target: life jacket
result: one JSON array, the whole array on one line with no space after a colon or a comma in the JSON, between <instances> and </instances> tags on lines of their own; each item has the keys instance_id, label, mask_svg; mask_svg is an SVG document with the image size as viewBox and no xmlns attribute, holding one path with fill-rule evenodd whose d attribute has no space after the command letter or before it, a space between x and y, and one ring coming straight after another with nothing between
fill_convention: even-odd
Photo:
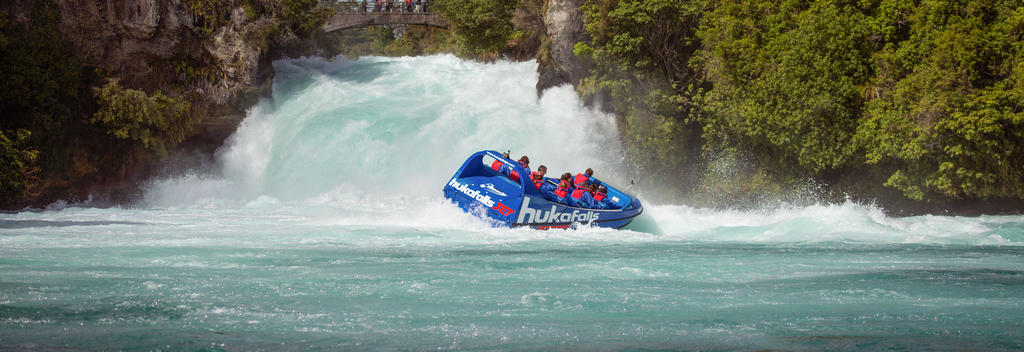
<instances>
[{"instance_id":1,"label":"life jacket","mask_svg":"<svg viewBox=\"0 0 1024 352\"><path fill-rule=\"evenodd\" d=\"M517 181L519 180L519 176L518 172L513 169L510 172L509 176L512 180ZM529 170L528 166L522 162L521 161L517 161L520 165L528 170Z\"/></svg>"},{"instance_id":2,"label":"life jacket","mask_svg":"<svg viewBox=\"0 0 1024 352\"><path fill-rule=\"evenodd\" d=\"M573 180L573 184L578 187L579 186L585 182L589 180L590 177L582 173L576 174Z\"/></svg>"},{"instance_id":3,"label":"life jacket","mask_svg":"<svg viewBox=\"0 0 1024 352\"><path fill-rule=\"evenodd\" d=\"M572 193L572 198L579 200L579 199L583 198L583 194L587 192L587 190L581 187L580 188L576 188Z\"/></svg>"},{"instance_id":4,"label":"life jacket","mask_svg":"<svg viewBox=\"0 0 1024 352\"><path fill-rule=\"evenodd\" d=\"M554 192L558 197L563 198L569 193L569 189L568 188L564 188L560 186L557 188L556 188Z\"/></svg>"},{"instance_id":5,"label":"life jacket","mask_svg":"<svg viewBox=\"0 0 1024 352\"><path fill-rule=\"evenodd\" d=\"M593 198L590 194L588 190L582 187L579 187L572 191L570 196L571 200L569 201L569 205L586 208L594 208L594 203Z\"/></svg>"},{"instance_id":6,"label":"life jacket","mask_svg":"<svg viewBox=\"0 0 1024 352\"><path fill-rule=\"evenodd\" d=\"M491 168L496 171L500 171L500 169L503 164L501 161L497 160L496 160L492 163Z\"/></svg>"},{"instance_id":7,"label":"life jacket","mask_svg":"<svg viewBox=\"0 0 1024 352\"><path fill-rule=\"evenodd\" d=\"M539 179L537 179L533 181L533 182L535 186L538 190L541 189L541 188L544 183L545 182L543 178Z\"/></svg>"},{"instance_id":8,"label":"life jacket","mask_svg":"<svg viewBox=\"0 0 1024 352\"><path fill-rule=\"evenodd\" d=\"M599 192L595 192L593 195L594 199L599 202L603 200L607 197L606 193Z\"/></svg>"}]
</instances>

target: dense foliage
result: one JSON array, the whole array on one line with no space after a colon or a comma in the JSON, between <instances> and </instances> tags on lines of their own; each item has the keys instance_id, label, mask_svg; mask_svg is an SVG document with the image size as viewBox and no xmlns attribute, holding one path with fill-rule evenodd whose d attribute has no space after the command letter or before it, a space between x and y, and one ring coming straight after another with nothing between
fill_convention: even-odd
<instances>
[{"instance_id":1,"label":"dense foliage","mask_svg":"<svg viewBox=\"0 0 1024 352\"><path fill-rule=\"evenodd\" d=\"M167 97L159 91L151 95L139 90L123 88L117 79L108 79L106 84L100 87L93 88L95 96L100 105L100 109L94 115L91 122L102 127L117 139L134 141L146 149L151 150L161 157L165 157L169 148L180 143L198 120L194 115L188 114L190 104L178 98Z\"/></svg>"},{"instance_id":2,"label":"dense foliage","mask_svg":"<svg viewBox=\"0 0 1024 352\"><path fill-rule=\"evenodd\" d=\"M0 19L0 78L0 131L4 135L0 140L0 185L0 206L13 204L32 189L32 179L60 178L70 171L75 147L86 141L90 135L88 127L82 128L84 122L76 115L83 109L83 83L89 76L67 43L61 40L55 28L57 22L55 9L51 4L41 3L31 9L30 21L44 25L29 26L8 18Z\"/></svg>"},{"instance_id":3,"label":"dense foliage","mask_svg":"<svg viewBox=\"0 0 1024 352\"><path fill-rule=\"evenodd\" d=\"M27 145L31 132L24 129L19 129L15 131L0 131L0 193L4 197L0 201L8 202L11 198L23 195L28 189L28 184L36 169L32 166L38 155L38 151L29 149Z\"/></svg>"},{"instance_id":4,"label":"dense foliage","mask_svg":"<svg viewBox=\"0 0 1024 352\"><path fill-rule=\"evenodd\" d=\"M663 170L683 170L699 164L682 150L702 149L706 175L715 174L717 159L756 163L750 179L775 179L772 183L785 185L801 179L832 181L864 176L854 182L889 186L916 200L983 199L1024 199L1024 39L1024 6L1014 1L902 1L888 0L830 1L692 0L589 0L585 9L593 43L577 46L577 54L592 57L597 63L580 92L606 96L623 119L633 152L652 156L643 162L661 166ZM700 188L699 182L679 181ZM693 129L699 130L700 138L694 138Z\"/></svg>"},{"instance_id":5,"label":"dense foliage","mask_svg":"<svg viewBox=\"0 0 1024 352\"><path fill-rule=\"evenodd\" d=\"M691 180L697 177L698 169L691 166L698 162L699 131L688 116L691 105L689 99L683 94L695 77L688 64L688 59L699 46L695 38L695 30L701 8L693 3L670 0L632 1L604 1L588 1L584 8L587 19L587 29L592 35L592 43L578 43L575 48L576 55L592 58L596 64L591 74L578 88L583 95L601 94L622 119L624 136L630 146L631 159L635 160L656 178L665 178ZM683 186L686 182L672 182L673 186Z\"/></svg>"},{"instance_id":6,"label":"dense foliage","mask_svg":"<svg viewBox=\"0 0 1024 352\"><path fill-rule=\"evenodd\" d=\"M246 11L246 15L251 18L266 17L279 19L281 24L300 36L309 36L316 32L333 12L330 7L322 5L319 0L184 0L186 7L197 17L197 23L203 32L208 35L221 26L229 22L231 10L241 5Z\"/></svg>"},{"instance_id":7,"label":"dense foliage","mask_svg":"<svg viewBox=\"0 0 1024 352\"><path fill-rule=\"evenodd\" d=\"M911 198L924 199L933 194L955 198L1024 198L1024 59L1024 6L1015 1L961 1L955 2L927 1L913 8L900 3L898 19L908 24L906 30L890 44L875 53L876 74L870 82L865 116L857 130L856 141L870 165L892 164L896 168L885 184L900 189Z\"/></svg>"},{"instance_id":8,"label":"dense foliage","mask_svg":"<svg viewBox=\"0 0 1024 352\"><path fill-rule=\"evenodd\" d=\"M519 5L520 0L506 1L482 0L434 0L432 4L434 11L440 12L447 20L453 31L457 34L459 47L471 55L481 56L494 55L501 52L508 40L522 35L521 31L515 28L512 22L513 12Z\"/></svg>"}]
</instances>

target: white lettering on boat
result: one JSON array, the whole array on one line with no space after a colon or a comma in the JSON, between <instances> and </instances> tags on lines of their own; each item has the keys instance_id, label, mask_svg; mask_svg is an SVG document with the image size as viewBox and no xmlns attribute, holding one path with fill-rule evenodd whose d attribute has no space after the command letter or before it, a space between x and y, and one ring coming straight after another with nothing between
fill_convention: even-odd
<instances>
[{"instance_id":1,"label":"white lettering on boat","mask_svg":"<svg viewBox=\"0 0 1024 352\"><path fill-rule=\"evenodd\" d=\"M491 199L489 195L484 194L483 195L481 191L472 189L469 185L460 183L454 178L452 178L448 185L459 191L464 194L470 198L480 202L489 208L495 207L495 201Z\"/></svg>"},{"instance_id":2,"label":"white lettering on boat","mask_svg":"<svg viewBox=\"0 0 1024 352\"><path fill-rule=\"evenodd\" d=\"M571 222L588 223L599 218L598 213L591 211L582 211L575 209L571 212L559 212L557 205L551 205L550 210L537 209L530 207L530 201L531 197L526 196L524 200L518 216L517 223L523 224L538 223L567 223Z\"/></svg>"}]
</instances>

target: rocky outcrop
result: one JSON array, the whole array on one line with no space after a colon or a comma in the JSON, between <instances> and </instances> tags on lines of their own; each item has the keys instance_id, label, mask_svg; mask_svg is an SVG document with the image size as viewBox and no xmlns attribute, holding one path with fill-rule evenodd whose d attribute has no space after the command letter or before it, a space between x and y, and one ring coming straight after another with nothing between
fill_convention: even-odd
<instances>
[{"instance_id":1,"label":"rocky outcrop","mask_svg":"<svg viewBox=\"0 0 1024 352\"><path fill-rule=\"evenodd\" d=\"M181 0L55 0L60 16L59 29L63 37L75 44L85 64L105 70L107 75L120 78L126 86L152 91L158 90L185 97L193 105L193 113L205 116L193 133L195 140L185 145L204 149L216 148L234 129L241 120L247 107L269 90L273 72L266 54L269 45L267 33L280 27L276 19L247 17L242 7L231 9L227 21L211 32L197 24L199 20Z\"/></svg>"},{"instance_id":2,"label":"rocky outcrop","mask_svg":"<svg viewBox=\"0 0 1024 352\"><path fill-rule=\"evenodd\" d=\"M585 27L585 20L581 7L587 0L548 0L543 18L546 36L545 47L541 49L538 60L540 64L538 70L540 75L537 85L538 92L550 87L565 84L571 84L576 85L585 77L590 66L589 62L576 56L572 51L576 43L589 41L589 36Z\"/></svg>"},{"instance_id":3,"label":"rocky outcrop","mask_svg":"<svg viewBox=\"0 0 1024 352\"><path fill-rule=\"evenodd\" d=\"M38 126L23 121L33 121L22 113L8 125L20 128L36 128L32 132L41 139L64 138L58 142L40 142L33 147L44 151L41 167L22 196L2 198L8 207L41 206L59 199L72 202L95 198L97 202L123 203L131 199L141 182L160 172L161 165L176 164L198 158L208 158L237 127L256 100L269 92L273 76L270 49L297 40L287 23L269 10L258 13L244 10L240 1L228 1L238 7L191 8L188 4L204 4L191 0L11 0L0 4L0 27L17 29L16 44L31 41L50 43L38 48L61 47L69 50L59 53L51 49L39 54L41 65L30 64L31 46L14 46L25 76L40 82L69 87L60 98L58 110ZM149 96L169 96L174 101L187 101L185 117L175 121L186 131L185 142L179 143L180 134L175 134L166 153L153 151L122 137L116 138L91 121L101 102L90 89L104 85L108 78L115 79L126 89L141 90Z\"/></svg>"}]
</instances>

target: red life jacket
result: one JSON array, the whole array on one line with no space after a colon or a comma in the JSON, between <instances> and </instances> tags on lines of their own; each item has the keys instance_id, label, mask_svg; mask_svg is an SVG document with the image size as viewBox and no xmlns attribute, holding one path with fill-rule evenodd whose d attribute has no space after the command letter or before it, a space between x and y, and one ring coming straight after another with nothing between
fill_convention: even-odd
<instances>
[{"instance_id":1,"label":"red life jacket","mask_svg":"<svg viewBox=\"0 0 1024 352\"><path fill-rule=\"evenodd\" d=\"M554 192L558 197L563 198L569 193L569 190L560 186Z\"/></svg>"},{"instance_id":2,"label":"red life jacket","mask_svg":"<svg viewBox=\"0 0 1024 352\"><path fill-rule=\"evenodd\" d=\"M536 188L539 190L543 184L545 182L543 178L535 180L533 182Z\"/></svg>"},{"instance_id":3,"label":"red life jacket","mask_svg":"<svg viewBox=\"0 0 1024 352\"><path fill-rule=\"evenodd\" d=\"M573 181L574 185L578 187L579 186L583 183L587 181L590 177L584 174L580 173L574 177Z\"/></svg>"},{"instance_id":4,"label":"red life jacket","mask_svg":"<svg viewBox=\"0 0 1024 352\"><path fill-rule=\"evenodd\" d=\"M581 199L583 195L587 190L581 187L580 188L576 188L572 193L572 198L577 199L577 200Z\"/></svg>"},{"instance_id":5,"label":"red life jacket","mask_svg":"<svg viewBox=\"0 0 1024 352\"><path fill-rule=\"evenodd\" d=\"M503 164L501 161L497 160L496 160L492 163L491 168L494 170L498 172Z\"/></svg>"},{"instance_id":6,"label":"red life jacket","mask_svg":"<svg viewBox=\"0 0 1024 352\"><path fill-rule=\"evenodd\" d=\"M604 193L600 192L595 192L593 196L596 202L597 201L601 201L607 197L608 196Z\"/></svg>"},{"instance_id":7,"label":"red life jacket","mask_svg":"<svg viewBox=\"0 0 1024 352\"><path fill-rule=\"evenodd\" d=\"M519 175L518 172L513 169L510 173L509 177L513 180L516 181L520 180L519 179ZM529 167L524 163L520 161L517 162L523 167L526 168Z\"/></svg>"}]
</instances>

